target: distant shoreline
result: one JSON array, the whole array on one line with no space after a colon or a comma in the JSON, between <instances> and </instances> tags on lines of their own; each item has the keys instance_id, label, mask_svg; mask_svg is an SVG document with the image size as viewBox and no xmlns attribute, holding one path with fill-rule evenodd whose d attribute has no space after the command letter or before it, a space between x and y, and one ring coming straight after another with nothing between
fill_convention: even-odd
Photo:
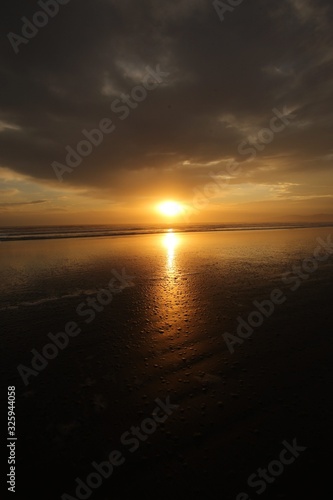
<instances>
[{"instance_id":1,"label":"distant shoreline","mask_svg":"<svg viewBox=\"0 0 333 500\"><path fill-rule=\"evenodd\" d=\"M162 234L170 232L178 233L221 232L254 231L288 230L293 229L305 229L325 227L333 227L333 223L326 222L324 223L304 223L276 224L256 224L225 225L217 224L179 225L160 227L154 226L148 227L125 225L123 227L107 226L47 226L25 227L6 227L0 228L0 242L51 240L54 239L104 238L143 235Z\"/></svg>"}]
</instances>

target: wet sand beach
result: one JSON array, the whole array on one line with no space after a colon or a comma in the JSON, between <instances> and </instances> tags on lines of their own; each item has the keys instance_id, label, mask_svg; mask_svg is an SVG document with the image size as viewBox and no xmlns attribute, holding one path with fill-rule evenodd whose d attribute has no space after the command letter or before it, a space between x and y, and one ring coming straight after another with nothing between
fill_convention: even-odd
<instances>
[{"instance_id":1,"label":"wet sand beach","mask_svg":"<svg viewBox=\"0 0 333 500\"><path fill-rule=\"evenodd\" d=\"M307 494L313 498L321 497L330 480L332 401L332 305L333 251L329 244L332 227L252 231L149 234L102 238L7 242L0 246L2 278L0 288L3 346L1 395L5 397L8 386L16 386L17 470L17 490L26 497L49 499L71 498L126 499L135 496L154 498L294 499ZM248 484L249 477L279 458L286 441L292 447L295 440L302 451L288 452L289 463L275 469L277 473L255 487ZM104 479L96 467L107 460L115 449L113 470L104 466ZM78 497L76 477L86 484L90 473L96 473L89 481L95 486L82 487ZM32 365L35 353L50 355L44 367L40 358ZM43 349L56 338L62 347ZM226 333L238 338L228 349ZM266 306L266 316L253 302ZM242 337L236 332L241 320L243 325ZM275 298L272 308L266 302Z\"/></svg>"}]
</instances>

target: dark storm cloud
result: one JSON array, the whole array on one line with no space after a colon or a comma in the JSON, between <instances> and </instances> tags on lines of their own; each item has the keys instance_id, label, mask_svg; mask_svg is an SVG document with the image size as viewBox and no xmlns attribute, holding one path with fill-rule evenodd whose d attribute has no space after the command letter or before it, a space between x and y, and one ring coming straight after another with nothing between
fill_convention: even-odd
<instances>
[{"instance_id":1,"label":"dark storm cloud","mask_svg":"<svg viewBox=\"0 0 333 500\"><path fill-rule=\"evenodd\" d=\"M274 175L282 181L292 172L302 172L314 168L329 170L333 162L326 159L332 152L331 138L333 125L332 96L333 65L331 28L332 14L331 2L322 0L245 0L221 22L210 0L149 1L73 0L61 7L59 13L25 45L20 45L17 56L6 37L8 32L21 33L23 15L30 19L40 7L35 3L14 0L7 3L0 18L2 38L1 61L0 165L37 179L57 182L51 165L53 161L64 163L67 145L74 147L82 138L81 130L95 128L102 118L110 117L117 129L71 173L64 175L64 185L89 187L92 191L117 189L116 193L127 196L172 184L184 193L211 171L210 163L233 157L243 162L247 157L239 157L238 146L246 137L267 126L274 108L294 110L297 119L268 146L271 164L282 154L290 158ZM140 83L148 65L153 69L158 65L170 74L123 122L110 109L111 102ZM261 168L265 158L256 160L243 168L262 183L273 174ZM243 182L243 176L234 182Z\"/></svg>"}]
</instances>

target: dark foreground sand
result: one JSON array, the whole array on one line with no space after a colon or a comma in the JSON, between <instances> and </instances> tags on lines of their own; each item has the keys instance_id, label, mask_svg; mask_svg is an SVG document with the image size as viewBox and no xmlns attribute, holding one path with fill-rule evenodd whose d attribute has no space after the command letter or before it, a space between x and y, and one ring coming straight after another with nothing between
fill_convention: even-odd
<instances>
[{"instance_id":1,"label":"dark foreground sand","mask_svg":"<svg viewBox=\"0 0 333 500\"><path fill-rule=\"evenodd\" d=\"M5 243L1 248L4 269L1 287L3 352L1 397L5 400L7 385L16 385L17 449L17 499L60 499L64 492L76 499L76 477L85 480L95 470L92 463L106 461L113 450L119 450L124 460L90 497L105 500L141 498L229 499L266 498L273 499L326 498L325 489L331 492L332 420L332 302L333 255L305 278L295 292L290 289L297 282L283 283L280 276L313 255L319 235L326 241L333 228L319 229L140 236L99 239ZM281 289L287 299L231 354L223 337L225 331L235 335L238 315L246 318L254 310L253 301L267 299L275 288ZM82 332L69 340L68 346L25 386L17 370L17 365L31 366L31 348L41 352L49 341L47 334L63 331L67 322L77 322ZM76 313L77 306L108 285L114 268L120 273L124 267L136 286L124 288L90 323ZM249 476L279 458L286 439L290 444L295 440L305 449L259 496L247 483ZM131 453L129 444L120 443L122 435L152 415L158 398L165 400L179 406Z\"/></svg>"}]
</instances>

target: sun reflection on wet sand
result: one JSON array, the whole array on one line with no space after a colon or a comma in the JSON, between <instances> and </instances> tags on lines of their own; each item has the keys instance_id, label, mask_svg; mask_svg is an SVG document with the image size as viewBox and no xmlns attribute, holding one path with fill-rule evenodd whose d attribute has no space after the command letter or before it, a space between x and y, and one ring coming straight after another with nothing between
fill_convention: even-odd
<instances>
[{"instance_id":1,"label":"sun reflection on wet sand","mask_svg":"<svg viewBox=\"0 0 333 500\"><path fill-rule=\"evenodd\" d=\"M165 247L167 252L166 254L167 258L166 265L169 277L174 276L176 270L175 261L176 249L180 242L180 237L176 234L171 231L164 235L162 242Z\"/></svg>"},{"instance_id":2,"label":"sun reflection on wet sand","mask_svg":"<svg viewBox=\"0 0 333 500\"><path fill-rule=\"evenodd\" d=\"M174 233L171 228L168 232L160 236L160 244L164 252L163 278L155 292L155 299L158 303L158 307L159 315L156 324L156 329L161 334L168 335L168 342L175 335L180 334L183 329L184 321L188 314L188 305L187 294L188 283L184 271L181 267L181 262L179 259L181 255L182 245L184 242L182 234Z\"/></svg>"}]
</instances>

